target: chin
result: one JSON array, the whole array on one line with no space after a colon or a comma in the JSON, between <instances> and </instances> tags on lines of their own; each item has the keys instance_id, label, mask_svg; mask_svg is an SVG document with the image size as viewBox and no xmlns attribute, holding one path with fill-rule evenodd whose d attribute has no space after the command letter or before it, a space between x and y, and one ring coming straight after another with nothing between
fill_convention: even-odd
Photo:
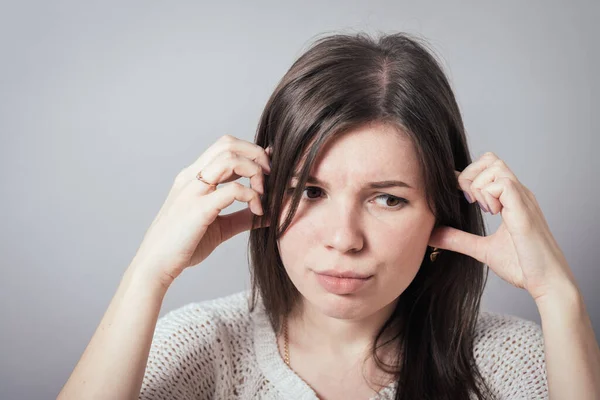
<instances>
[{"instance_id":1,"label":"chin","mask_svg":"<svg viewBox=\"0 0 600 400\"><path fill-rule=\"evenodd\" d=\"M315 288L309 296L305 296L304 300L309 302L312 307L318 310L322 313L332 318L341 319L358 319L363 318L371 314L375 311L374 304L361 293L348 294L344 295L339 295L323 291L319 288Z\"/></svg>"}]
</instances>

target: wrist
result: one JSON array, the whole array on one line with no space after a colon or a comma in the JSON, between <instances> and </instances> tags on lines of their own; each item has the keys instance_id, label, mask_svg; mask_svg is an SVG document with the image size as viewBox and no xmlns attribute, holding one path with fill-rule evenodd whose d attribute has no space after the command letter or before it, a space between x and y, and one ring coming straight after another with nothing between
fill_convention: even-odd
<instances>
[{"instance_id":1,"label":"wrist","mask_svg":"<svg viewBox=\"0 0 600 400\"><path fill-rule=\"evenodd\" d=\"M565 279L549 286L547 291L542 295L534 299L541 317L543 318L550 315L562 315L577 316L583 311L584 303L582 295L577 285L573 282Z\"/></svg>"},{"instance_id":2,"label":"wrist","mask_svg":"<svg viewBox=\"0 0 600 400\"><path fill-rule=\"evenodd\" d=\"M159 296L164 297L173 281L172 279L165 279L162 277L149 271L151 268L146 268L144 264L134 260L127 269L125 273L125 277L130 285Z\"/></svg>"}]
</instances>

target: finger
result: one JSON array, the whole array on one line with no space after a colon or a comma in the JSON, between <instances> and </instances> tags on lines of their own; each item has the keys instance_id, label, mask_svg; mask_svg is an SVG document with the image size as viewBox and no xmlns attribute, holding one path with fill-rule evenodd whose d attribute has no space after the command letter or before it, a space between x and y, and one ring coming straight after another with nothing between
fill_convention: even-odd
<instances>
[{"instance_id":1,"label":"finger","mask_svg":"<svg viewBox=\"0 0 600 400\"><path fill-rule=\"evenodd\" d=\"M252 229L252 224L255 216L249 207L233 213L219 216L224 222L223 236L223 242L238 234ZM258 219L258 225L253 228L255 229L264 228L270 226L270 221L262 217Z\"/></svg>"},{"instance_id":2,"label":"finger","mask_svg":"<svg viewBox=\"0 0 600 400\"><path fill-rule=\"evenodd\" d=\"M454 171L457 179L458 179L459 175L460 177L461 172L456 170ZM459 183L458 186L459 190L461 188Z\"/></svg>"},{"instance_id":3,"label":"finger","mask_svg":"<svg viewBox=\"0 0 600 400\"><path fill-rule=\"evenodd\" d=\"M483 192L482 189L489 184L494 182L501 178L505 178L518 181L516 177L503 160L497 159L488 167L479 173L473 181L470 188L473 193L475 193L479 201L483 201L488 211L494 214L498 213L501 209L502 205L500 201L492 196L489 192Z\"/></svg>"},{"instance_id":4,"label":"finger","mask_svg":"<svg viewBox=\"0 0 600 400\"><path fill-rule=\"evenodd\" d=\"M272 163L271 161L273 150L274 149L270 146L265 149L265 153L266 153L269 160L269 164L270 168L272 167ZM270 172L269 173L270 175Z\"/></svg>"},{"instance_id":5,"label":"finger","mask_svg":"<svg viewBox=\"0 0 600 400\"><path fill-rule=\"evenodd\" d=\"M488 199L489 194L487 195L476 190L470 189L472 190L463 190L460 185L460 180L458 185L459 189L463 191L467 200L471 204L477 202L482 210L490 212L493 214L497 213L490 210L490 204L494 204L492 199ZM455 174L458 178L460 176L461 172L455 170ZM495 206L495 210L499 207ZM473 184L470 185L473 187Z\"/></svg>"},{"instance_id":6,"label":"finger","mask_svg":"<svg viewBox=\"0 0 600 400\"><path fill-rule=\"evenodd\" d=\"M499 201L494 201L491 199L489 194L482 193L481 189L488 184L492 182L496 179L496 175L497 171L494 170L493 167L489 167L479 173L472 182L470 187L470 191L474 197L474 198L479 204L483 211L493 213L491 207L493 203L496 209L500 207L495 204Z\"/></svg>"},{"instance_id":7,"label":"finger","mask_svg":"<svg viewBox=\"0 0 600 400\"><path fill-rule=\"evenodd\" d=\"M459 181L457 184L457 188L462 191L465 196L465 199L471 204L475 202L477 200L471 197L470 197L469 193L462 188ZM454 171L457 179L458 179L462 172L456 170Z\"/></svg>"},{"instance_id":8,"label":"finger","mask_svg":"<svg viewBox=\"0 0 600 400\"><path fill-rule=\"evenodd\" d=\"M195 206L197 222L199 224L208 226L215 220L221 211L232 204L236 200L242 202L248 203L249 208L254 214L263 215L262 207L259 195L256 191L237 182L231 182L216 190L208 194L201 196L199 204ZM191 196L195 195L192 192ZM188 189L191 191L194 189Z\"/></svg>"},{"instance_id":9,"label":"finger","mask_svg":"<svg viewBox=\"0 0 600 400\"><path fill-rule=\"evenodd\" d=\"M529 229L530 221L527 219L530 213L526 204L527 195L519 190L521 187L520 183L516 182L509 178L500 178L497 181L487 185L483 190L499 200L502 206L502 211L506 210L511 212L511 214L519 217L512 220L508 221L507 226L509 230L516 229L515 232L524 232Z\"/></svg>"},{"instance_id":10,"label":"finger","mask_svg":"<svg viewBox=\"0 0 600 400\"><path fill-rule=\"evenodd\" d=\"M250 179L250 186L260 194L264 194L264 177L262 167L253 161L237 153L227 150L222 153L210 164L205 167L202 171L202 178L210 183L220 184L234 181L242 177L246 177ZM212 191L208 185L203 185L205 192L208 193Z\"/></svg>"},{"instance_id":11,"label":"finger","mask_svg":"<svg viewBox=\"0 0 600 400\"><path fill-rule=\"evenodd\" d=\"M473 181L481 171L485 170L489 166L499 158L493 153L488 152L483 155L476 161L467 166L461 173L458 178L459 184L462 190L468 194L473 201L478 200L484 200L482 199L478 199L478 196L471 190L471 186Z\"/></svg>"},{"instance_id":12,"label":"finger","mask_svg":"<svg viewBox=\"0 0 600 400\"><path fill-rule=\"evenodd\" d=\"M479 193L481 197L485 203L487 210L490 214L495 215L499 213L502 209L502 205L499 201L499 200L493 197L490 193L491 192L486 191L484 186L484 189L480 190Z\"/></svg>"},{"instance_id":13,"label":"finger","mask_svg":"<svg viewBox=\"0 0 600 400\"><path fill-rule=\"evenodd\" d=\"M452 227L439 227L434 230L429 240L429 245L435 247L467 255L480 261L485 263L486 256L485 251L486 248L485 243L486 238L481 236L462 231Z\"/></svg>"},{"instance_id":14,"label":"finger","mask_svg":"<svg viewBox=\"0 0 600 400\"><path fill-rule=\"evenodd\" d=\"M217 158L220 153L229 150L237 153L256 162L263 167L266 173L270 173L269 160L264 148L254 143L239 139L231 135L224 135L213 144L196 160L182 171L181 175L185 176L186 181L193 180L198 172L211 163Z\"/></svg>"},{"instance_id":15,"label":"finger","mask_svg":"<svg viewBox=\"0 0 600 400\"><path fill-rule=\"evenodd\" d=\"M489 210L482 195L476 191L468 189L462 189L461 184L465 185L463 180L462 184L460 180L459 181L458 186L460 190L462 190L464 194L467 201L471 204L477 202L482 210L485 211ZM455 174L457 175L457 179L460 176L461 172L455 170Z\"/></svg>"},{"instance_id":16,"label":"finger","mask_svg":"<svg viewBox=\"0 0 600 400\"><path fill-rule=\"evenodd\" d=\"M489 212L496 215L502 209L502 205L499 199L495 198L489 191L485 191L484 188L493 183L501 178L516 179L515 175L506 166L502 160L498 159L489 167L477 175L471 186L471 190L479 195L480 201L484 201Z\"/></svg>"},{"instance_id":17,"label":"finger","mask_svg":"<svg viewBox=\"0 0 600 400\"><path fill-rule=\"evenodd\" d=\"M227 151L235 152L253 161L262 166L266 173L270 173L269 159L264 149L260 146L254 143L249 142L245 140L242 140L230 135L225 135L215 144L215 148L212 150L213 160L220 153ZM203 165L194 165L197 167L203 167Z\"/></svg>"}]
</instances>

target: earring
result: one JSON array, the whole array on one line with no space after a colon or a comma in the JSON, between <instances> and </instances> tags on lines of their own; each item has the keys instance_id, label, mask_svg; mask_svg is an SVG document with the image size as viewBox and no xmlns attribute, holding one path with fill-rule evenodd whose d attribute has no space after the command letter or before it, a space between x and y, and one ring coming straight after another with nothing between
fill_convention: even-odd
<instances>
[{"instance_id":1,"label":"earring","mask_svg":"<svg viewBox=\"0 0 600 400\"><path fill-rule=\"evenodd\" d=\"M433 251L430 255L430 259L433 263L435 261L437 257L441 252L437 247L433 247Z\"/></svg>"}]
</instances>

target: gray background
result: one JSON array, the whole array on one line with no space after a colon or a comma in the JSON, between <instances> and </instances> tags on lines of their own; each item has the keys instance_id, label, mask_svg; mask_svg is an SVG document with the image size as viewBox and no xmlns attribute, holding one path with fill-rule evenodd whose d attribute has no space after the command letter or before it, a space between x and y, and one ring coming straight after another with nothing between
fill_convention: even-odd
<instances>
[{"instance_id":1,"label":"gray background","mask_svg":"<svg viewBox=\"0 0 600 400\"><path fill-rule=\"evenodd\" d=\"M260 112L279 79L315 36L330 33L409 31L426 37L441 56L461 107L474 159L489 150L499 155L534 193L577 278L596 331L600 332L599 256L598 139L599 48L599 2L586 1L471 2L353 1L251 2L239 1L218 3L149 1L131 2L22 1L2 3L0 11L0 140L1 214L0 399L38 399L55 397L88 343L153 217L161 206L177 172L197 158L211 144L225 133L252 141ZM232 294L248 286L246 242L249 234L243 233L220 246L201 266L185 271L168 292L161 314L187 303ZM525 291L511 287L492 273L484 298L484 308L540 321L535 304ZM498 227L500 216L486 216L491 233ZM235 203L226 212L241 209L247 204Z\"/></svg>"}]
</instances>

